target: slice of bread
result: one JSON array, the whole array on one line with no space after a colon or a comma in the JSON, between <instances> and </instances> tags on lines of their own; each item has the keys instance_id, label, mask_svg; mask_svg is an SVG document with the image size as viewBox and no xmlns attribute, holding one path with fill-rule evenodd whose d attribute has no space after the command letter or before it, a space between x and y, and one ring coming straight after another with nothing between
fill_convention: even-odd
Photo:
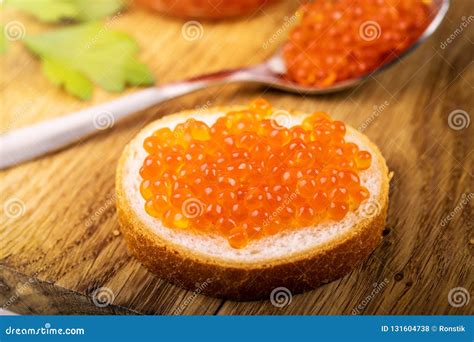
<instances>
[{"instance_id":1,"label":"slice of bread","mask_svg":"<svg viewBox=\"0 0 474 342\"><path fill-rule=\"evenodd\" d=\"M239 249L232 248L224 237L209 235L164 227L161 221L148 215L144 208L144 201L139 190L141 180L139 170L147 154L143 147L144 139L158 129L164 127L174 128L177 124L191 118L203 121L210 125L219 117L232 110L242 109L242 107L222 107L196 111L186 111L167 116L148 125L125 148L118 165L116 176L117 208L122 231L132 254L150 270L161 278L179 286L212 296L241 300L268 299L274 288L283 287L295 294L318 286L343 276L353 269L373 251L381 241L388 206L389 174L386 163L378 148L365 136L351 127L347 127L346 141L352 141L372 154L372 167L360 173L361 182L370 192L370 198L360 206L356 212L350 212L340 221L328 221L315 226L285 231L250 242L246 247ZM292 125L301 123L306 114L291 112Z\"/></svg>"}]
</instances>

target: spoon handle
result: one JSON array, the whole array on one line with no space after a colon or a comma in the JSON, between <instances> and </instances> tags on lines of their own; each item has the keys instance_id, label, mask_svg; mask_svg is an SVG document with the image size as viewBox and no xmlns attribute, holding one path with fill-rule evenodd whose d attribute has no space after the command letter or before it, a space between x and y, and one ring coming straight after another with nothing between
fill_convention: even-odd
<instances>
[{"instance_id":1,"label":"spoon handle","mask_svg":"<svg viewBox=\"0 0 474 342\"><path fill-rule=\"evenodd\" d=\"M114 100L56 118L44 121L0 135L0 170L10 167L60 149L94 134L108 129L121 120L135 113L170 99L194 92L215 85L244 81L252 81L253 73L253 68L224 71L197 77L191 79L157 87L148 88Z\"/></svg>"}]
</instances>

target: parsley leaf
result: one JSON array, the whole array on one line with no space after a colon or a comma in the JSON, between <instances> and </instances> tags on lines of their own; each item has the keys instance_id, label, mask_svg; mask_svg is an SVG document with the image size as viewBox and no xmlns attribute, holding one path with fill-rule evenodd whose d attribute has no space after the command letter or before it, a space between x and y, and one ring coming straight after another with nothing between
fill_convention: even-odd
<instances>
[{"instance_id":1,"label":"parsley leaf","mask_svg":"<svg viewBox=\"0 0 474 342\"><path fill-rule=\"evenodd\" d=\"M82 99L89 99L92 94L92 81L108 91L117 92L124 90L127 84L136 86L141 85L148 85L154 82L152 74L146 66L138 61L135 57L139 49L135 41L128 35L122 32L115 31L98 23L94 22L56 30L35 36L28 36L23 39L29 49L40 57L43 71L50 81L57 85L64 85L66 91Z\"/></svg>"},{"instance_id":2,"label":"parsley leaf","mask_svg":"<svg viewBox=\"0 0 474 342\"><path fill-rule=\"evenodd\" d=\"M43 72L53 84L59 86L64 85L65 90L71 94L76 96L84 100L88 99L92 96L93 88L92 83L84 76L80 73L62 64L46 58L43 58L42 67Z\"/></svg>"},{"instance_id":3,"label":"parsley leaf","mask_svg":"<svg viewBox=\"0 0 474 342\"><path fill-rule=\"evenodd\" d=\"M80 21L85 21L98 19L112 14L120 10L124 6L125 0L5 0L6 4L24 11L34 16L43 21L50 22L57 22L62 20L69 19Z\"/></svg>"}]
</instances>

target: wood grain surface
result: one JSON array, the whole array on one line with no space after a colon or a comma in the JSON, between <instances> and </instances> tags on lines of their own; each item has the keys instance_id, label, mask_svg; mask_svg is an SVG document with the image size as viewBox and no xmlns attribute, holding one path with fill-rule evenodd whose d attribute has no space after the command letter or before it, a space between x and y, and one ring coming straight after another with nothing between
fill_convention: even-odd
<instances>
[{"instance_id":1,"label":"wood grain surface","mask_svg":"<svg viewBox=\"0 0 474 342\"><path fill-rule=\"evenodd\" d=\"M451 289L461 287L473 297L474 279L472 270L474 242L472 206L474 168L473 126L449 120L451 113L470 121L474 115L473 30L474 5L471 1L454 0L442 26L429 41L397 65L356 88L333 95L306 97L248 85L228 85L181 98L142 112L126 122L115 125L113 129L54 154L1 172L0 259L0 304L7 309L24 314L219 314L473 314L473 299L461 306L449 302ZM391 186L389 215L383 242L367 260L347 276L307 293L293 296L291 303L281 308L273 306L270 301L240 303L211 298L167 284L150 273L128 253L118 227L114 197L114 173L122 148L147 123L167 114L204 105L243 104L258 96L264 96L277 107L299 109L305 111L323 110L365 132L381 149L394 175ZM202 22L202 38L192 41L184 39L182 32L184 21L153 14L135 7L122 13L108 23L111 27L127 31L136 38L142 48L140 58L150 66L159 84L208 72L260 62L270 55L286 37L279 31L298 6L297 2L283 1L261 10L254 16L222 22ZM70 112L120 96L96 89L93 100L86 102L76 100L50 84L41 73L39 62L28 53L20 43L13 42L5 55L1 56L1 128L3 132ZM6 10L1 13L2 22L21 21L28 35L51 29L55 25L43 25L15 11ZM108 306L95 305L93 298L98 292L114 300Z\"/></svg>"}]
</instances>

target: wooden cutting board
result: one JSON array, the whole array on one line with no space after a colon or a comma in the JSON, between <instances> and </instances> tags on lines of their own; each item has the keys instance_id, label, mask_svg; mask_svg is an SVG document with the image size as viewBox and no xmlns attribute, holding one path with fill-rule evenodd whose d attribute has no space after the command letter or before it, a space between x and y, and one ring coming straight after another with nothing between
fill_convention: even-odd
<instances>
[{"instance_id":1,"label":"wooden cutting board","mask_svg":"<svg viewBox=\"0 0 474 342\"><path fill-rule=\"evenodd\" d=\"M473 301L457 308L448 302L450 289L461 287L473 295L474 283L472 268L474 241L472 210L473 176L473 125L457 130L450 128L447 116L454 111L464 111L470 121L474 114L472 46L474 41L472 24L458 31L474 8L469 1L453 1L449 12L439 31L424 45L397 66L356 88L333 95L309 97L288 94L256 86L227 85L175 100L140 113L125 123L117 124L112 130L57 153L1 172L0 261L0 304L9 309L24 314L104 313L189 314L464 314L473 313ZM291 303L283 308L274 307L269 301L240 303L207 297L167 284L150 273L128 253L118 227L114 197L114 177L116 164L123 147L147 123L170 113L203 105L245 104L257 96L264 96L277 107L299 109L305 111L323 110L363 130L381 149L395 175L391 183L389 215L382 244L368 259L349 275L307 293L293 296ZM150 66L159 84L225 68L237 67L262 61L273 52L284 37L279 31L297 7L297 3L282 1L251 17L214 23L204 22L202 39L186 41L181 33L184 22L132 8L109 22L110 27L127 31L136 38L142 48L140 58ZM50 84L41 73L39 63L18 43L12 43L7 54L1 56L1 119L3 132L103 102L118 96L96 89L92 101L82 103ZM55 27L41 24L10 9L2 12L3 24L16 19L23 24L28 35ZM94 305L93 293L99 289L113 300L108 306ZM451 36L455 38L443 48L442 44Z\"/></svg>"}]
</instances>

